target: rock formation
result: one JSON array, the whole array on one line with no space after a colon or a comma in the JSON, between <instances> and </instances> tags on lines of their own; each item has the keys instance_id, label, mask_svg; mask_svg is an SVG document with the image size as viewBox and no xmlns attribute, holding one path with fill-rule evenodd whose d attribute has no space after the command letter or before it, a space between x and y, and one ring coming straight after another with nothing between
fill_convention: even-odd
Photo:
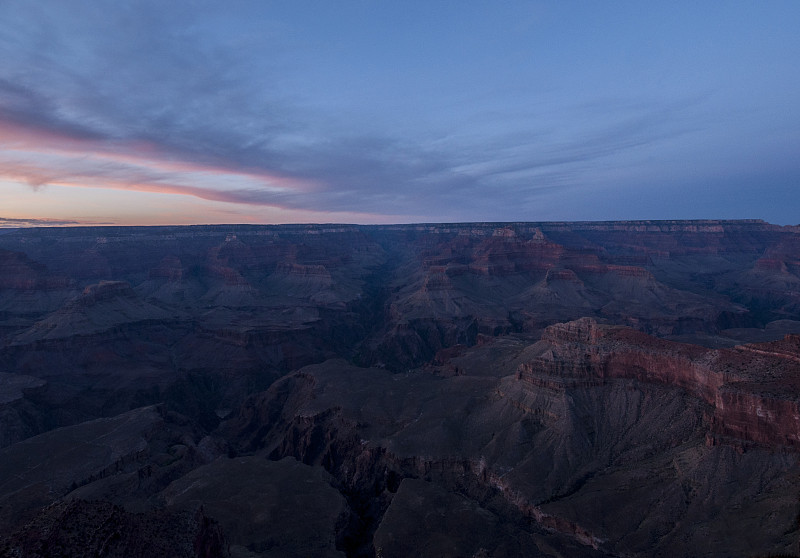
<instances>
[{"instance_id":1,"label":"rock formation","mask_svg":"<svg viewBox=\"0 0 800 558\"><path fill-rule=\"evenodd\" d=\"M800 229L753 221L640 221L589 223L488 223L375 226L322 225L29 229L0 234L0 556L88 555L267 556L739 556L798 555L800 500Z\"/></svg>"}]
</instances>

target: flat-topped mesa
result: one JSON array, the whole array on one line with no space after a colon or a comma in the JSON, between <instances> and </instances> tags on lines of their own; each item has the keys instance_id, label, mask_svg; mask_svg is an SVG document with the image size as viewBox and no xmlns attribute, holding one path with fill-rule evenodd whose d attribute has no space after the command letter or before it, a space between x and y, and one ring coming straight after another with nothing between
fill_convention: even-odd
<instances>
[{"instance_id":1,"label":"flat-topped mesa","mask_svg":"<svg viewBox=\"0 0 800 558\"><path fill-rule=\"evenodd\" d=\"M625 327L601 325L588 317L547 327L540 342L531 347L531 355L517 367L517 379L532 388L564 389L600 385L613 379L631 379L647 383L656 383L680 388L702 400L714 409L709 413L710 429L707 439L711 444L729 437L771 446L800 446L800 335L790 335L778 342L755 344L727 349L712 349L659 339Z\"/></svg>"},{"instance_id":2,"label":"flat-topped mesa","mask_svg":"<svg viewBox=\"0 0 800 558\"><path fill-rule=\"evenodd\" d=\"M530 386L560 389L568 387L595 385L601 384L604 376L602 356L598 342L603 335L601 328L593 318L582 318L574 321L548 326L543 333L541 340L532 347L537 354L531 360L521 363L517 369L517 378Z\"/></svg>"},{"instance_id":3,"label":"flat-topped mesa","mask_svg":"<svg viewBox=\"0 0 800 558\"><path fill-rule=\"evenodd\" d=\"M547 327L542 336L542 341L549 341L555 343L596 343L601 338L602 334L596 320L586 317L568 322L555 324Z\"/></svg>"},{"instance_id":4,"label":"flat-topped mesa","mask_svg":"<svg viewBox=\"0 0 800 558\"><path fill-rule=\"evenodd\" d=\"M555 282L562 281L583 285L583 282L573 270L561 268L550 268L545 275L545 283L549 285Z\"/></svg>"},{"instance_id":5,"label":"flat-topped mesa","mask_svg":"<svg viewBox=\"0 0 800 558\"><path fill-rule=\"evenodd\" d=\"M698 219L694 220L634 220L612 221L569 221L479 222L445 223L396 224L388 225L360 225L361 230L370 228L383 231L407 231L452 234L450 233L490 236L504 230L526 233L539 230L545 233L557 231L602 231L647 232L715 232L733 230L750 230L763 231L784 230L793 231L799 227L774 225L760 219L719 220L715 219ZM288 225L278 225L273 228L285 227Z\"/></svg>"}]
</instances>

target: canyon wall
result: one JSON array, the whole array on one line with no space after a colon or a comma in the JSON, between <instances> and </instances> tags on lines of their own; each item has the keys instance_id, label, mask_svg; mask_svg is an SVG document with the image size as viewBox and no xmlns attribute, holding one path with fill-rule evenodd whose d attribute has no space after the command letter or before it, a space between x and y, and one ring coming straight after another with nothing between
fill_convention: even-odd
<instances>
[{"instance_id":1,"label":"canyon wall","mask_svg":"<svg viewBox=\"0 0 800 558\"><path fill-rule=\"evenodd\" d=\"M185 555L456 556L519 556L790 555L798 552L800 499L800 230L756 220L574 223L477 223L368 226L328 225L49 228L18 230L0 234L0 455L0 555L38 548L45 533L115 532L175 533ZM134 537L116 549L153 549Z\"/></svg>"}]
</instances>

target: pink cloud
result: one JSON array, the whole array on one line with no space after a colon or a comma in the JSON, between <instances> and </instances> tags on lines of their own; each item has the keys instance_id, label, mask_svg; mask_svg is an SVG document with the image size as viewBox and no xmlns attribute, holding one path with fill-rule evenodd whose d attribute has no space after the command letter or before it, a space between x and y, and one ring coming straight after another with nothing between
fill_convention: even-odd
<instances>
[{"instance_id":1,"label":"pink cloud","mask_svg":"<svg viewBox=\"0 0 800 558\"><path fill-rule=\"evenodd\" d=\"M318 188L318 184L286 176L263 169L243 168L223 162L215 164L178 157L168 149L154 142L142 140L115 140L110 138L84 137L80 133L48 128L29 123L22 123L0 109L0 145L4 150L0 155L0 178L26 183L35 189L49 183L72 186L121 188L145 192L187 195L218 202L280 206L275 199L270 199L271 194L280 192L285 194L310 192ZM247 188L202 187L181 183L193 179L188 174L230 181L247 183Z\"/></svg>"}]
</instances>

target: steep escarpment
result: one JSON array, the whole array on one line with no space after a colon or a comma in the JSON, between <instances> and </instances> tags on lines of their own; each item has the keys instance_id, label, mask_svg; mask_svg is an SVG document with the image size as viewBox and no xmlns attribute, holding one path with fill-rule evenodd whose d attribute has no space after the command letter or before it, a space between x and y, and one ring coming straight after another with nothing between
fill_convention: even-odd
<instances>
[{"instance_id":1,"label":"steep escarpment","mask_svg":"<svg viewBox=\"0 0 800 558\"><path fill-rule=\"evenodd\" d=\"M675 343L651 337L629 329L597 324L593 319L583 319L578 321L551 326L545 330L541 340L526 351L526 361L519 366L516 377L533 387L549 387L567 384L599 384L606 380L631 379L680 387L711 406L709 442L725 436L772 446L798 446L800 442L800 399L797 388L800 383L800 336L791 335L779 342L713 350L693 345Z\"/></svg>"}]
</instances>

